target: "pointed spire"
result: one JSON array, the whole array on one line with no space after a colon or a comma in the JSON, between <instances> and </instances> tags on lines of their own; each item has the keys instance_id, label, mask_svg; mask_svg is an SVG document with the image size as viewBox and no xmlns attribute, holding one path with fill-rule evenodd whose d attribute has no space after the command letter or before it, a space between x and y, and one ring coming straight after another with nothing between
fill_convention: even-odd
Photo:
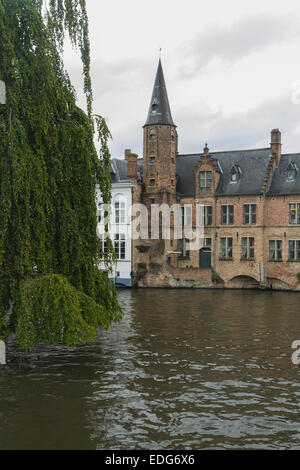
<instances>
[{"instance_id":1,"label":"pointed spire","mask_svg":"<svg viewBox=\"0 0 300 470\"><path fill-rule=\"evenodd\" d=\"M149 125L162 124L175 126L172 117L170 109L166 87L164 77L161 61L159 58L159 62L157 71L152 95L147 120L145 126Z\"/></svg>"}]
</instances>

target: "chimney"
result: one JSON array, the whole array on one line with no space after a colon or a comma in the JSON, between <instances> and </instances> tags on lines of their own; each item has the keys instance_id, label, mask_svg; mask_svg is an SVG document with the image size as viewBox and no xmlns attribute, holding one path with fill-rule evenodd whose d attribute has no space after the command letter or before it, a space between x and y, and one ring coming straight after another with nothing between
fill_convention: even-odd
<instances>
[{"instance_id":1,"label":"chimney","mask_svg":"<svg viewBox=\"0 0 300 470\"><path fill-rule=\"evenodd\" d=\"M278 166L280 161L281 155L281 132L278 130L280 129L273 129L271 133L271 154L274 155L276 164L275 162L276 167Z\"/></svg>"},{"instance_id":2,"label":"chimney","mask_svg":"<svg viewBox=\"0 0 300 470\"><path fill-rule=\"evenodd\" d=\"M137 183L137 163L138 155L133 153L132 153L130 149L126 149L125 152L125 160L127 160L128 165L128 169L127 173L128 179L129 179L135 183Z\"/></svg>"}]
</instances>

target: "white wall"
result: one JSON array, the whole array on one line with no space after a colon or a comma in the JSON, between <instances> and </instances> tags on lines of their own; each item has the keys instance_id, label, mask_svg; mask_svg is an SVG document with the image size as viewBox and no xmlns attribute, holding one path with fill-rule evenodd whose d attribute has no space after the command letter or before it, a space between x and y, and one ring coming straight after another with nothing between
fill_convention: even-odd
<instances>
[{"instance_id":1,"label":"white wall","mask_svg":"<svg viewBox=\"0 0 300 470\"><path fill-rule=\"evenodd\" d=\"M123 234L125 235L125 259L119 259L116 266L114 268L113 273L110 277L114 279L116 283L131 286L132 256L132 226L130 213L132 202L132 189L134 185L130 180L125 182L117 183L112 183L112 190L111 213L109 229L111 239L114 243L114 237L116 233ZM115 203L117 202L125 206L124 211L125 212L119 215L126 215L124 220L119 219L119 223L116 223L116 214ZM100 235L104 234L104 228L103 213L101 223L98 223L98 234ZM102 198L98 186L96 189L96 199L97 209L99 202L102 203ZM105 269L104 264L100 264L99 269Z\"/></svg>"}]
</instances>

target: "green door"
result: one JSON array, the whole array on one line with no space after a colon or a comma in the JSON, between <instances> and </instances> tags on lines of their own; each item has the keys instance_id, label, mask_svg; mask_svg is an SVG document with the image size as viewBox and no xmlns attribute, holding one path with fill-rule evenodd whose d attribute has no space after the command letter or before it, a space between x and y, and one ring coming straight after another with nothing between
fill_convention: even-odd
<instances>
[{"instance_id":1,"label":"green door","mask_svg":"<svg viewBox=\"0 0 300 470\"><path fill-rule=\"evenodd\" d=\"M202 248L200 251L200 258L199 262L200 268L210 268L211 266L211 249L207 248Z\"/></svg>"}]
</instances>

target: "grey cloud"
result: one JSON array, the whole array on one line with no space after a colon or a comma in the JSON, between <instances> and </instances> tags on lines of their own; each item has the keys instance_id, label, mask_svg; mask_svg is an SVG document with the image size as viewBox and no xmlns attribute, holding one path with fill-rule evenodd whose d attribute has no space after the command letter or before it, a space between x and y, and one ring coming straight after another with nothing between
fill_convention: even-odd
<instances>
[{"instance_id":1,"label":"grey cloud","mask_svg":"<svg viewBox=\"0 0 300 470\"><path fill-rule=\"evenodd\" d=\"M217 151L236 150L254 148L268 147L270 143L270 136L272 128L279 128L282 133L283 153L300 152L300 105L292 104L290 95L287 94L276 99L264 102L259 106L244 113L240 112L227 117L221 112L213 112L204 107L197 111L187 107L176 109L176 121L179 138L179 150L180 154L189 153L197 153L202 151L206 142L212 152ZM125 148L130 148L142 157L142 144L143 132L141 119L137 118L121 126L116 126L114 140L111 144L112 157L120 158L123 154Z\"/></svg>"},{"instance_id":2,"label":"grey cloud","mask_svg":"<svg viewBox=\"0 0 300 470\"><path fill-rule=\"evenodd\" d=\"M290 95L286 95L274 100L265 102L256 108L243 113L236 113L228 118L224 116L222 112L214 113L210 113L206 110L197 116L188 117L187 112L182 112L182 125L180 126L179 135L181 129L180 148L180 153L197 152L202 150L206 141L211 151L232 150L249 148L268 147L270 142L270 133L273 128L278 128L282 131L283 152L300 152L300 133L299 129L300 113L300 105L292 104ZM180 109L177 115L181 115Z\"/></svg>"},{"instance_id":3,"label":"grey cloud","mask_svg":"<svg viewBox=\"0 0 300 470\"><path fill-rule=\"evenodd\" d=\"M99 60L92 62L91 71L91 75L95 100L100 97L100 101L102 95L110 93L114 94L121 92L125 94L134 91L138 93L141 88L149 86L149 101L150 99L151 87L154 80L153 61L137 58L117 60L110 62ZM82 87L82 72L81 63L75 64L67 64L67 68L74 86L79 92Z\"/></svg>"},{"instance_id":4,"label":"grey cloud","mask_svg":"<svg viewBox=\"0 0 300 470\"><path fill-rule=\"evenodd\" d=\"M192 40L183 43L178 53L181 57L180 68L178 71L178 77L186 77L191 76L197 71L209 66L214 59L220 59L227 62L232 63L254 52L263 50L276 43L281 44L285 41L288 41L300 36L300 24L290 15L278 15L269 13L262 15L255 15L244 17L235 22L230 26L226 27L215 24L208 25Z\"/></svg>"}]
</instances>

